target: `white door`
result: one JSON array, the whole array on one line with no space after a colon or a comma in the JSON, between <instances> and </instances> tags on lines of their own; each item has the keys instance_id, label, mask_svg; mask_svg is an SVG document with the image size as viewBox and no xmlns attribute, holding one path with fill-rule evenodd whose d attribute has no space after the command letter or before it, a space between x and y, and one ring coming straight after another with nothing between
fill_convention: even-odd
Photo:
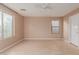
<instances>
[{"instance_id":1,"label":"white door","mask_svg":"<svg viewBox=\"0 0 79 59\"><path fill-rule=\"evenodd\" d=\"M79 14L77 14L75 15L70 17L70 23L69 21L70 25L70 40L74 45L79 46Z\"/></svg>"}]
</instances>

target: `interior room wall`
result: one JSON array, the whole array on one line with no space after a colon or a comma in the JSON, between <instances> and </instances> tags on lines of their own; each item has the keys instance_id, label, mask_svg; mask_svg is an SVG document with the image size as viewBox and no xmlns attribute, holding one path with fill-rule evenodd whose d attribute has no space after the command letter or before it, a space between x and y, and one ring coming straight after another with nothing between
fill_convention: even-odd
<instances>
[{"instance_id":1,"label":"interior room wall","mask_svg":"<svg viewBox=\"0 0 79 59\"><path fill-rule=\"evenodd\" d=\"M62 17L58 18L60 17L25 17L24 20L24 38L29 40L30 39L35 39L35 38L37 39L35 40L44 39L47 40L45 39L49 40L55 38L62 38L63 36L63 25L62 21L63 23L63 18ZM52 33L51 30L51 21L55 19L59 19L60 21L61 28L60 26L60 32L56 34Z\"/></svg>"},{"instance_id":2,"label":"interior room wall","mask_svg":"<svg viewBox=\"0 0 79 59\"><path fill-rule=\"evenodd\" d=\"M64 17L63 20L64 18L63 23L63 35L65 40L69 39L68 38L68 32L69 32L68 28L69 22L68 17Z\"/></svg>"},{"instance_id":3,"label":"interior room wall","mask_svg":"<svg viewBox=\"0 0 79 59\"><path fill-rule=\"evenodd\" d=\"M0 39L0 49L2 49L7 46L7 47L12 44L16 41L21 40L24 38L24 20L23 16L20 15L14 11L1 4L0 5L0 10L9 14L10 14L14 16L15 26L15 33L14 37L13 37L6 39Z\"/></svg>"}]
</instances>

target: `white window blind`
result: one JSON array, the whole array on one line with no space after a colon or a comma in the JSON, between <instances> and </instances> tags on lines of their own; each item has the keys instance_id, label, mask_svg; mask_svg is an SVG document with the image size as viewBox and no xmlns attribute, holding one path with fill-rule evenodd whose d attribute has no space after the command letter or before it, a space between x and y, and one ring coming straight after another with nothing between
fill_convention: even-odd
<instances>
[{"instance_id":1,"label":"white window blind","mask_svg":"<svg viewBox=\"0 0 79 59\"><path fill-rule=\"evenodd\" d=\"M60 28L60 24L59 20L52 20L52 32L54 33L58 33Z\"/></svg>"}]
</instances>

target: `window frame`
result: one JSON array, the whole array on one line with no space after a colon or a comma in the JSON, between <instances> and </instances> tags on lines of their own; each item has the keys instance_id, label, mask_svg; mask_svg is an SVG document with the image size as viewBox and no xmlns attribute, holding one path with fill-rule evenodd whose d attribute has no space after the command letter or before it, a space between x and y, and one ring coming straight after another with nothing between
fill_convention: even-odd
<instances>
[{"instance_id":1,"label":"window frame","mask_svg":"<svg viewBox=\"0 0 79 59\"><path fill-rule=\"evenodd\" d=\"M10 39L10 38L14 37L15 33L15 20L13 15L9 13L2 10L3 11L0 10L2 17L1 15L2 19L2 40L5 39ZM12 28L11 26L12 30L12 33L10 37L6 37L6 38L4 36L4 21L3 23L4 19L3 20L4 16L3 13L4 15L4 13L9 15L12 16Z\"/></svg>"},{"instance_id":2,"label":"window frame","mask_svg":"<svg viewBox=\"0 0 79 59\"><path fill-rule=\"evenodd\" d=\"M3 39L3 26L2 28L3 24L3 20L2 19L3 19L2 15L2 11L0 9L1 14L1 39Z\"/></svg>"},{"instance_id":3,"label":"window frame","mask_svg":"<svg viewBox=\"0 0 79 59\"><path fill-rule=\"evenodd\" d=\"M59 34L60 32L60 26L61 28L60 20L58 19L53 19L51 22L51 30L52 34ZM59 21L59 30L56 32L53 31L52 21Z\"/></svg>"}]
</instances>

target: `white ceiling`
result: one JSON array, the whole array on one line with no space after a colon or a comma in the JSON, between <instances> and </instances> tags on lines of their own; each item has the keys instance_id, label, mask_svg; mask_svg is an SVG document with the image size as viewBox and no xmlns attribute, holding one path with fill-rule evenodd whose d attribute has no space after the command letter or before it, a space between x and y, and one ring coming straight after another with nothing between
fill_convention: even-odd
<instances>
[{"instance_id":1,"label":"white ceiling","mask_svg":"<svg viewBox=\"0 0 79 59\"><path fill-rule=\"evenodd\" d=\"M3 4L17 12L23 16L50 16L54 17L59 16L57 17L63 16L75 9L78 8L79 8L79 3L49 3L49 5L45 3L47 5L45 6L44 7L44 3L5 3ZM19 9L26 9L26 11L23 11Z\"/></svg>"}]
</instances>

